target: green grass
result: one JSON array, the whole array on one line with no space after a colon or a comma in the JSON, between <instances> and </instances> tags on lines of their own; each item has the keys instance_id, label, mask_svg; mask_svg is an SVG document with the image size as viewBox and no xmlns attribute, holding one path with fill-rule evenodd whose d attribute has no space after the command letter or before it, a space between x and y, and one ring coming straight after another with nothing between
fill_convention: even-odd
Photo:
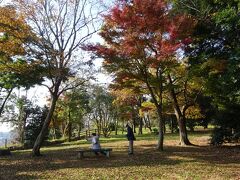
<instances>
[{"instance_id":1,"label":"green grass","mask_svg":"<svg viewBox=\"0 0 240 180\"><path fill-rule=\"evenodd\" d=\"M77 154L76 150L80 148L86 148L91 145L85 140L71 142L67 142L62 144L49 147L44 147L40 150L44 155L41 157L30 157L31 150L15 151L12 156L6 156L0 157L0 179L67 179L65 180L74 179L133 179L200 179L240 179L240 151L239 146L235 147L231 146L217 147L213 147L208 145L209 132L202 132L189 133L189 137L192 143L198 146L182 147L178 145L178 134L165 134L164 151L160 152L156 150L157 136L153 134L147 134L136 136L137 140L134 143L135 153L132 157L127 155L127 142L124 133L110 138L101 138L101 143L102 147L112 147L113 151L109 159L101 155L97 156L91 153L87 154L85 158L81 160L77 159Z\"/></svg>"}]
</instances>

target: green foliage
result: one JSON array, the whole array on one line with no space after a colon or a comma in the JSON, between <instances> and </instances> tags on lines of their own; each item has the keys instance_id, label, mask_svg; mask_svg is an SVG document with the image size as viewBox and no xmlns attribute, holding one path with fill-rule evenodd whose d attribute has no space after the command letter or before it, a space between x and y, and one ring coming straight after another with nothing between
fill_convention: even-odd
<instances>
[{"instance_id":1,"label":"green foliage","mask_svg":"<svg viewBox=\"0 0 240 180\"><path fill-rule=\"evenodd\" d=\"M27 124L25 130L25 135L24 140L25 138L24 146L29 148L33 146L36 139L41 130L45 119L48 112L48 108L47 107L41 108L37 106L37 107L31 109L31 113L28 117L27 120ZM48 138L48 133L46 133L45 140Z\"/></svg>"},{"instance_id":2,"label":"green foliage","mask_svg":"<svg viewBox=\"0 0 240 180\"><path fill-rule=\"evenodd\" d=\"M0 112L0 116L1 116L7 101L14 88L18 88L23 87L28 89L34 85L39 84L44 80L42 75L43 69L40 62L36 59L31 58L26 56L27 53L26 48L31 41L31 38L35 36L31 29L26 23L24 17L19 14L13 6L8 6L2 7L1 5L0 10L1 17L0 18L0 103L1 107Z\"/></svg>"},{"instance_id":3,"label":"green foliage","mask_svg":"<svg viewBox=\"0 0 240 180\"><path fill-rule=\"evenodd\" d=\"M211 136L211 144L214 145L221 145L225 142L226 142L227 139L228 141L230 136L231 138L231 131L221 128L215 128Z\"/></svg>"},{"instance_id":4,"label":"green foliage","mask_svg":"<svg viewBox=\"0 0 240 180\"><path fill-rule=\"evenodd\" d=\"M239 104L230 103L232 104L228 104L228 106L222 105L222 107L219 107L219 110L215 120L214 123L216 126L216 127L213 133L211 143L214 144L221 144L225 142L237 142L235 141L240 139L238 138L236 138L236 134L240 133L240 114L239 110L240 106Z\"/></svg>"},{"instance_id":5,"label":"green foliage","mask_svg":"<svg viewBox=\"0 0 240 180\"><path fill-rule=\"evenodd\" d=\"M192 35L193 42L185 50L185 54L189 59L190 69L194 75L202 78L204 87L203 95L211 98L209 109L207 114L210 115L210 119L214 119L214 123L217 127L212 136L212 143L220 144L226 141L231 141L231 137L233 136L232 130L238 133L240 124L239 117L239 110L240 102L239 100L240 90L240 20L239 15L240 11L239 4L239 0L228 0L230 1L218 0L211 1L201 0L188 1L182 0L176 0L173 7L177 7L176 11L184 12L192 16L196 19L196 24L194 32Z\"/></svg>"},{"instance_id":6,"label":"green foliage","mask_svg":"<svg viewBox=\"0 0 240 180\"><path fill-rule=\"evenodd\" d=\"M58 137L58 136L62 136L62 137L68 134L71 136L71 132L76 132L82 129L84 125L84 118L90 111L89 103L90 97L89 93L87 92L85 88L81 87L83 88L76 88L70 91L64 93L59 99L57 103L56 109L50 125L51 127L50 136L54 139Z\"/></svg>"},{"instance_id":7,"label":"green foliage","mask_svg":"<svg viewBox=\"0 0 240 180\"><path fill-rule=\"evenodd\" d=\"M154 128L153 127L152 132L157 135L159 133L158 128Z\"/></svg>"}]
</instances>

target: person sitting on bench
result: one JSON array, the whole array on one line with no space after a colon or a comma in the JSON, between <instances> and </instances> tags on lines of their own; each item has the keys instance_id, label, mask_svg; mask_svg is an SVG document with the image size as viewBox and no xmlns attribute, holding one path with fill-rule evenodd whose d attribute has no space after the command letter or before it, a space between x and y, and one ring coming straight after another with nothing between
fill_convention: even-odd
<instances>
[{"instance_id":1,"label":"person sitting on bench","mask_svg":"<svg viewBox=\"0 0 240 180\"><path fill-rule=\"evenodd\" d=\"M97 152L103 153L101 154L106 155L106 152L102 151L99 151L101 148L99 140L99 136L96 135L96 133L92 133L92 137L87 140L91 141L92 145L91 148L97 156L98 155L100 154ZM94 151L95 150L97 151Z\"/></svg>"}]
</instances>

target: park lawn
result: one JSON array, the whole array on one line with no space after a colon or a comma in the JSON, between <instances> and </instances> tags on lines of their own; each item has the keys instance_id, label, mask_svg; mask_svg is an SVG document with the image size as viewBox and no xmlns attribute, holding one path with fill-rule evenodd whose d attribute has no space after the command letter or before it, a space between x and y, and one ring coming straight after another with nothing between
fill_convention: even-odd
<instances>
[{"instance_id":1,"label":"park lawn","mask_svg":"<svg viewBox=\"0 0 240 180\"><path fill-rule=\"evenodd\" d=\"M156 136L152 135L146 135L138 136L135 142L135 153L132 157L127 155L127 142L122 135L107 139L102 138L102 147L112 147L113 151L109 159L101 155L97 156L93 154L89 154L83 159L77 159L77 155L76 150L82 147L90 147L85 141L77 141L51 147L45 147L41 149L44 156L40 157L31 157L29 150L13 152L12 156L0 157L0 179L144 179L232 179L240 179L240 150L239 146L235 146L213 147L208 145L209 134L200 133L195 133L190 135L190 141L199 146L183 147L178 145L178 135L166 135L165 142L165 148L163 152L160 152L155 149L156 145Z\"/></svg>"}]
</instances>

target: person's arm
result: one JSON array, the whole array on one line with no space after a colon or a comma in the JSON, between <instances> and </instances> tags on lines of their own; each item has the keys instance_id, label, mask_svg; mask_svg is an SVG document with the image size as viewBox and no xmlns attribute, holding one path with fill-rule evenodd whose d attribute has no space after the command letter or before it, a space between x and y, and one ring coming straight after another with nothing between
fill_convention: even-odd
<instances>
[{"instance_id":1,"label":"person's arm","mask_svg":"<svg viewBox=\"0 0 240 180\"><path fill-rule=\"evenodd\" d=\"M92 141L92 137L87 137L86 140L90 142Z\"/></svg>"}]
</instances>

